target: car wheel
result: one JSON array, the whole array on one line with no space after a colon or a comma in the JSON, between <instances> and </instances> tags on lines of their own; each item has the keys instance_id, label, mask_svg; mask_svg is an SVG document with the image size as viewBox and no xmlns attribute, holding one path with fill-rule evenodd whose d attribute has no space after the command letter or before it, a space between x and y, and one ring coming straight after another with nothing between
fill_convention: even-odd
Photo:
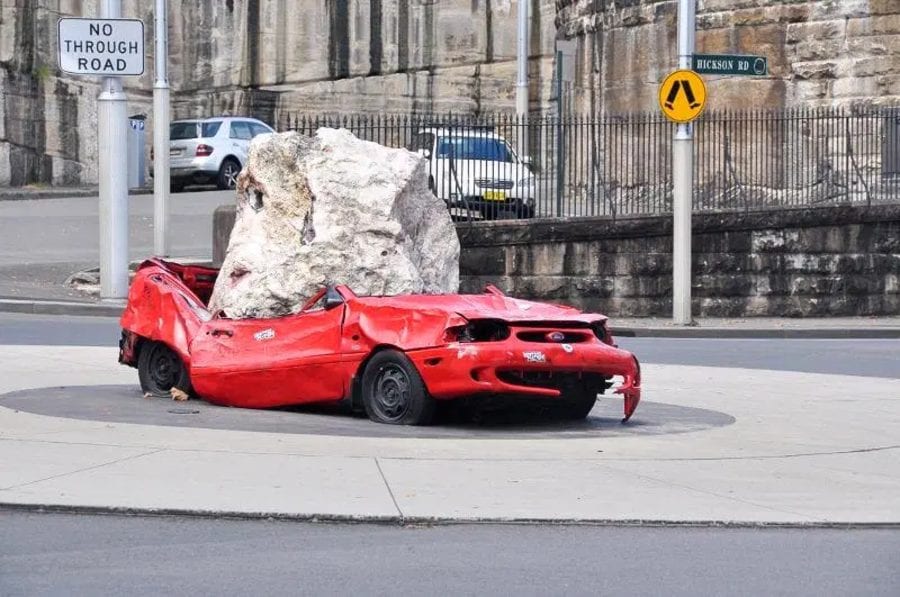
<instances>
[{"instance_id":1,"label":"car wheel","mask_svg":"<svg viewBox=\"0 0 900 597\"><path fill-rule=\"evenodd\" d=\"M217 185L220 190L231 190L236 188L237 178L241 169L240 164L232 158L226 158L221 165L217 179Z\"/></svg>"},{"instance_id":2,"label":"car wheel","mask_svg":"<svg viewBox=\"0 0 900 597\"><path fill-rule=\"evenodd\" d=\"M431 422L435 408L435 401L429 396L421 377L415 367L403 353L393 350L385 350L376 354L367 364L362 379L362 398L367 415L371 420L381 423L401 425L426 425Z\"/></svg>"},{"instance_id":3,"label":"car wheel","mask_svg":"<svg viewBox=\"0 0 900 597\"><path fill-rule=\"evenodd\" d=\"M558 403L561 416L566 419L577 420L585 419L590 413L596 404L598 392L595 387L579 387L563 391Z\"/></svg>"},{"instance_id":4,"label":"car wheel","mask_svg":"<svg viewBox=\"0 0 900 597\"><path fill-rule=\"evenodd\" d=\"M175 388L187 394L191 394L191 386L188 372L179 355L161 342L151 342L147 341L141 348L138 360L138 370L140 385L144 393L156 397L172 397L171 390Z\"/></svg>"},{"instance_id":5,"label":"car wheel","mask_svg":"<svg viewBox=\"0 0 900 597\"><path fill-rule=\"evenodd\" d=\"M175 193L179 193L183 191L185 186L184 183L179 181L180 182L170 182L170 192Z\"/></svg>"},{"instance_id":6,"label":"car wheel","mask_svg":"<svg viewBox=\"0 0 900 597\"><path fill-rule=\"evenodd\" d=\"M530 206L522 204L518 208L517 212L517 217L524 219L529 219L534 218L534 208Z\"/></svg>"}]
</instances>

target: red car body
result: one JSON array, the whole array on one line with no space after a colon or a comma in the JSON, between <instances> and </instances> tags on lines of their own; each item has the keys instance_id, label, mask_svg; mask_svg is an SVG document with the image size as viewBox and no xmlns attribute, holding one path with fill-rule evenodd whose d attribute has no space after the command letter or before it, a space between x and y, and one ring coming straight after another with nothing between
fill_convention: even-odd
<instances>
[{"instance_id":1,"label":"red car body","mask_svg":"<svg viewBox=\"0 0 900 597\"><path fill-rule=\"evenodd\" d=\"M491 394L555 398L561 395L559 380L594 376L607 381L617 375L622 380L616 391L624 396L625 420L632 415L640 399L640 365L632 353L616 348L606 328L606 317L567 307L510 298L491 286L482 295L412 295L389 297L358 297L348 288L339 285L313 296L299 314L277 318L232 320L209 312L205 308L218 272L215 268L177 264L156 259L144 262L136 273L121 321L123 332L119 361L136 367L142 346L149 342L162 343L176 353L186 368L194 394L212 403L247 408L262 408L353 399L366 364L380 349L400 350L415 366L429 394L436 401Z\"/></svg>"}]
</instances>

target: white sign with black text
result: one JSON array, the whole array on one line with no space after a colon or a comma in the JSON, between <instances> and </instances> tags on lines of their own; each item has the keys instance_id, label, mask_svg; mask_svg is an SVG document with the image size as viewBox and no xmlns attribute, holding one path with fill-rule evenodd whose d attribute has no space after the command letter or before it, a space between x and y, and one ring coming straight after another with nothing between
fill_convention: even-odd
<instances>
[{"instance_id":1,"label":"white sign with black text","mask_svg":"<svg viewBox=\"0 0 900 597\"><path fill-rule=\"evenodd\" d=\"M58 25L58 52L60 69L65 73L79 75L94 75L110 77L123 76L138 76L144 73L144 26L142 21L135 19L108 19L60 18Z\"/></svg>"}]
</instances>

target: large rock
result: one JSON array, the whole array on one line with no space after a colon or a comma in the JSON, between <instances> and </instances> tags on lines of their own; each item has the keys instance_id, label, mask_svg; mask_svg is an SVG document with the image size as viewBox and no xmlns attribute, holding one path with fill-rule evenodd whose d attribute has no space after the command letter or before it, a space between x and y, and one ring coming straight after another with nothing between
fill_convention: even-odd
<instances>
[{"instance_id":1,"label":"large rock","mask_svg":"<svg viewBox=\"0 0 900 597\"><path fill-rule=\"evenodd\" d=\"M427 189L427 162L414 153L360 140L346 130L320 129L314 138L290 132L260 136L252 141L248 163L238 181L236 220L223 264L209 305L233 318L274 317L294 313L324 284L346 284L359 295L393 295L411 293L454 293L459 285L459 240L446 206Z\"/></svg>"}]
</instances>

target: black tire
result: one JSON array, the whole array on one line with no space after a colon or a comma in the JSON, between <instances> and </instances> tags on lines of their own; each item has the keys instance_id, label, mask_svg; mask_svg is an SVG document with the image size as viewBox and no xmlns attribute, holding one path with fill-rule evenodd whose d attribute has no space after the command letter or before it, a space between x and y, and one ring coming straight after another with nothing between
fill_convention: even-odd
<instances>
[{"instance_id":1,"label":"black tire","mask_svg":"<svg viewBox=\"0 0 900 597\"><path fill-rule=\"evenodd\" d=\"M138 371L140 384L144 393L156 397L172 397L171 389L176 388L188 394L192 393L188 371L178 354L161 342L146 341L141 347L138 360Z\"/></svg>"},{"instance_id":2,"label":"black tire","mask_svg":"<svg viewBox=\"0 0 900 597\"><path fill-rule=\"evenodd\" d=\"M517 214L518 218L525 219L530 219L534 218L534 208L530 206L522 204L517 209Z\"/></svg>"},{"instance_id":3,"label":"black tire","mask_svg":"<svg viewBox=\"0 0 900 597\"><path fill-rule=\"evenodd\" d=\"M559 399L558 410L562 418L572 420L581 420L587 418L597 402L598 391L596 387L589 386L585 387L579 387L564 391Z\"/></svg>"},{"instance_id":4,"label":"black tire","mask_svg":"<svg viewBox=\"0 0 900 597\"><path fill-rule=\"evenodd\" d=\"M217 186L219 190L232 190L236 188L237 177L240 172L241 168L240 164L233 158L228 158L224 159L220 168L217 177Z\"/></svg>"},{"instance_id":5,"label":"black tire","mask_svg":"<svg viewBox=\"0 0 900 597\"><path fill-rule=\"evenodd\" d=\"M420 375L410 360L401 352L394 350L385 350L374 355L367 365L362 377L361 391L363 404L369 418L374 422L399 425L426 425L431 422L435 409L435 401L428 393Z\"/></svg>"},{"instance_id":6,"label":"black tire","mask_svg":"<svg viewBox=\"0 0 900 597\"><path fill-rule=\"evenodd\" d=\"M179 193L183 191L185 186L183 182L179 181L175 182L170 182L170 193Z\"/></svg>"}]
</instances>

